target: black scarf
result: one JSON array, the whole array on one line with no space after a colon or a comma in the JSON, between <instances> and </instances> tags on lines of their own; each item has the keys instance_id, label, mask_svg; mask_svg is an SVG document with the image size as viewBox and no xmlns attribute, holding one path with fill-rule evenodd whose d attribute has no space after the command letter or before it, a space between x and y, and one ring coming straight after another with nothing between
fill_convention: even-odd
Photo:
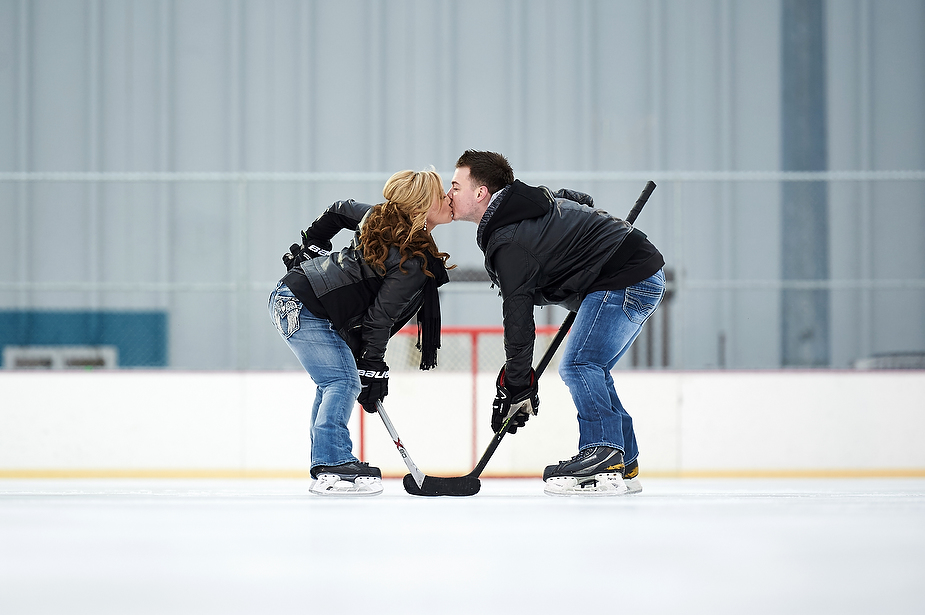
<instances>
[{"instance_id":1,"label":"black scarf","mask_svg":"<svg viewBox=\"0 0 925 615\"><path fill-rule=\"evenodd\" d=\"M439 300L438 287L446 283L449 279L444 263L439 259L427 253L427 269L433 274L434 278L428 276L423 288L423 303L417 314L418 328L418 338L417 347L421 352L420 370L428 370L437 366L437 351L441 345L441 317Z\"/></svg>"}]
</instances>

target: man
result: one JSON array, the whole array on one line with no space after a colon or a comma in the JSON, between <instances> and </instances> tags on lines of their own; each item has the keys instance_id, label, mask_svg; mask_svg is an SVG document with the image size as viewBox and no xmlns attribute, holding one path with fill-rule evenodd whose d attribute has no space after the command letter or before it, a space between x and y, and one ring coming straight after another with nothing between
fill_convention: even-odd
<instances>
[{"instance_id":1,"label":"man","mask_svg":"<svg viewBox=\"0 0 925 615\"><path fill-rule=\"evenodd\" d=\"M642 491L638 476L638 450L632 420L618 397L610 371L636 338L647 318L653 313L665 293L664 258L640 230L594 206L591 196L563 189L554 194L544 187L533 187L514 179L513 170L504 156L498 153L468 150L458 159L449 194L456 219L478 223L477 241L485 257L485 268L502 294L506 362L497 379L497 395L493 405L492 428L497 433L512 407L517 411L508 428L511 434L539 409L538 386L531 366L535 338L534 305L559 305L577 313L558 368L578 411L579 451L572 459L548 466L544 472L545 492L554 495L617 495Z\"/></svg>"}]
</instances>

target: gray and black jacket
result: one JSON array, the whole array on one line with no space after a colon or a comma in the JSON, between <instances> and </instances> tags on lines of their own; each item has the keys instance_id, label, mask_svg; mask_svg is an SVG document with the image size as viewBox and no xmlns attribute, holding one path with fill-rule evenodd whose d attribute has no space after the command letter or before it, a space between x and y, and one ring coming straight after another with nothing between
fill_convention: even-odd
<instances>
[{"instance_id":1,"label":"gray and black jacket","mask_svg":"<svg viewBox=\"0 0 925 615\"><path fill-rule=\"evenodd\" d=\"M636 230L631 224L606 212L575 201L586 195L562 190L554 194L544 186L535 187L516 181L499 193L479 224L478 243L485 256L485 267L493 283L500 288L502 299L507 381L514 387L527 385L529 379L535 338L534 305L559 305L576 312L587 293L598 290L626 288L655 274L665 264L662 256L641 231Z\"/></svg>"},{"instance_id":2,"label":"gray and black jacket","mask_svg":"<svg viewBox=\"0 0 925 615\"><path fill-rule=\"evenodd\" d=\"M328 242L342 229L355 230L355 236L350 245L328 256L305 260L282 279L294 294L317 316L330 320L335 329L348 344L356 359L383 360L390 337L396 333L417 313L423 302L422 290L428 278L422 268L423 260L419 257L408 258L399 268L401 256L397 247L392 247L384 263L386 270L383 275L365 262L359 240L362 224L373 206L349 200L336 202L314 221L306 234L323 243ZM446 281L444 270L442 280L439 272L431 271L438 276L438 285Z\"/></svg>"}]
</instances>

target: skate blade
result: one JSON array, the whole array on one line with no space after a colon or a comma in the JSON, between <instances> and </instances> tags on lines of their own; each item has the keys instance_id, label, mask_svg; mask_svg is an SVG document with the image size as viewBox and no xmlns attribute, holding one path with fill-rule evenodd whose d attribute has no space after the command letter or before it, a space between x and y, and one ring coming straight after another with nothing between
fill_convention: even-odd
<instances>
[{"instance_id":1,"label":"skate blade","mask_svg":"<svg viewBox=\"0 0 925 615\"><path fill-rule=\"evenodd\" d=\"M640 493L642 490L642 486L640 481L637 476L631 479L624 479L624 482L627 488L627 492L626 495L632 495Z\"/></svg>"},{"instance_id":2,"label":"skate blade","mask_svg":"<svg viewBox=\"0 0 925 615\"><path fill-rule=\"evenodd\" d=\"M628 493L628 488L620 474L598 474L581 482L575 477L555 477L545 480L544 494L556 496L579 496L602 497L624 495Z\"/></svg>"},{"instance_id":3,"label":"skate blade","mask_svg":"<svg viewBox=\"0 0 925 615\"><path fill-rule=\"evenodd\" d=\"M332 497L365 497L378 495L383 492L382 480L374 477L358 477L353 481L342 480L339 476L332 474L320 474L310 487L310 492L317 495Z\"/></svg>"}]
</instances>

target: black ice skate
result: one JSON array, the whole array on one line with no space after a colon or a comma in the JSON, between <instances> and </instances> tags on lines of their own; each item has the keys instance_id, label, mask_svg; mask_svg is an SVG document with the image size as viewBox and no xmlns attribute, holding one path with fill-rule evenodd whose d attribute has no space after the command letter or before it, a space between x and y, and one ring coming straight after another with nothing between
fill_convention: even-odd
<instances>
[{"instance_id":1,"label":"black ice skate","mask_svg":"<svg viewBox=\"0 0 925 615\"><path fill-rule=\"evenodd\" d=\"M380 468L370 466L367 462L356 461L334 466L317 466L311 469L311 475L315 479L310 488L311 492L320 495L349 496L371 496L380 494L383 490Z\"/></svg>"},{"instance_id":2,"label":"black ice skate","mask_svg":"<svg viewBox=\"0 0 925 615\"><path fill-rule=\"evenodd\" d=\"M622 453L617 449L605 446L598 446L584 449L571 459L546 467L543 477L546 484L544 492L551 495L582 495L601 496L626 494L629 490L623 480L624 466Z\"/></svg>"}]
</instances>

